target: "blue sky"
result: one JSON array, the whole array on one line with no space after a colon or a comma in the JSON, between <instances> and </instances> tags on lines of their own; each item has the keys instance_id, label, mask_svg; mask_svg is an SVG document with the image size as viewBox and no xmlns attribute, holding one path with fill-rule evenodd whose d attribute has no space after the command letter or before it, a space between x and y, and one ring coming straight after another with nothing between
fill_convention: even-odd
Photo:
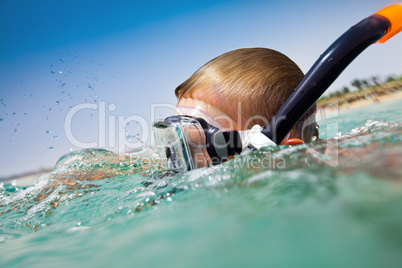
<instances>
[{"instance_id":1,"label":"blue sky","mask_svg":"<svg viewBox=\"0 0 402 268\"><path fill-rule=\"evenodd\" d=\"M65 126L66 116L77 105L88 103L96 105L97 109L84 109L73 116L71 130L78 141L87 142L99 141L99 119L106 117L106 148L113 139L109 132L110 126L120 118L143 118L149 123L151 117L162 118L172 111L168 108L161 108L160 104L175 105L174 89L204 63L225 52L242 47L266 47L276 49L289 56L306 72L320 55L333 41L354 24L394 1L383 0L329 1L151 1L54 1L0 0L0 169L0 177L51 166L64 154L79 149L66 137ZM402 33L384 44L371 46L349 66L328 91L338 90L344 85L349 85L352 78L367 78L376 75L402 74ZM141 125L133 121L124 130L129 136L142 133ZM105 114L101 116L102 104L105 108Z\"/></svg>"}]
</instances>

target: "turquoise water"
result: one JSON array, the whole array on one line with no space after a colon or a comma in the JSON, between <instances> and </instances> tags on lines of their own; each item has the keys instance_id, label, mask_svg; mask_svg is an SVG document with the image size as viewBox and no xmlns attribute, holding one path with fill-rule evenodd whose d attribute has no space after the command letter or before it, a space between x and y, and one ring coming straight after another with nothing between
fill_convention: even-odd
<instances>
[{"instance_id":1,"label":"turquoise water","mask_svg":"<svg viewBox=\"0 0 402 268\"><path fill-rule=\"evenodd\" d=\"M0 189L0 262L3 267L145 267L401 267L402 259L402 113L400 100L351 110L336 112L322 116L320 122L321 137L337 137L294 147L265 148L250 155L236 158L222 165L181 174L170 174L162 171L158 160L147 150L120 159L110 152L99 150L89 150L68 154L59 161L51 174L43 176L31 187L5 184Z\"/></svg>"}]
</instances>

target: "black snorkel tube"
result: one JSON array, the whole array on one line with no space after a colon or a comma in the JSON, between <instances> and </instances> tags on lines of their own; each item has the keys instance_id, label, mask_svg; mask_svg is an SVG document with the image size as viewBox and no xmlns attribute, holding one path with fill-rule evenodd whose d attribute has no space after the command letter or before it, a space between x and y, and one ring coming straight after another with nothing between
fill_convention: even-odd
<instances>
[{"instance_id":1,"label":"black snorkel tube","mask_svg":"<svg viewBox=\"0 0 402 268\"><path fill-rule=\"evenodd\" d=\"M392 5L364 19L352 27L336 40L320 57L306 74L305 76L288 99L269 123L265 126L261 132L276 144L280 144L287 134L296 123L312 106L347 66L364 50L369 46L377 41L384 42L402 30L402 5Z\"/></svg>"}]
</instances>

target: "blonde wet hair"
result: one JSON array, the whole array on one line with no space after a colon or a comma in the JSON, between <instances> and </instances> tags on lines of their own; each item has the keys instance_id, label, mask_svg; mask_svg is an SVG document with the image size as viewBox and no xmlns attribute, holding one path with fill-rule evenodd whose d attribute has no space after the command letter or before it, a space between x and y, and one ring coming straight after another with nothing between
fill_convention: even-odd
<instances>
[{"instance_id":1,"label":"blonde wet hair","mask_svg":"<svg viewBox=\"0 0 402 268\"><path fill-rule=\"evenodd\" d=\"M298 66L285 55L275 50L264 48L244 48L228 52L211 60L200 68L188 79L176 88L175 93L178 99L185 98L193 98L195 93L202 96L202 100L207 102L212 95L220 100L214 105L233 118L240 119L242 123L239 130L250 129L254 124L266 125L278 111L305 75ZM299 138L309 143L313 136L317 134L315 119L316 106L314 105L301 119L294 127L291 132L291 137ZM239 104L241 108L241 118L236 117L236 110Z\"/></svg>"}]
</instances>

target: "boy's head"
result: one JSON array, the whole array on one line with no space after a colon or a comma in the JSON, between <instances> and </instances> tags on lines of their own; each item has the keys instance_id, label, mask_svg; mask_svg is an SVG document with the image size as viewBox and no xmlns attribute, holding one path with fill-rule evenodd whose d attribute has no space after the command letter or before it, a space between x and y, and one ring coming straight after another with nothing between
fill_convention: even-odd
<instances>
[{"instance_id":1,"label":"boy's head","mask_svg":"<svg viewBox=\"0 0 402 268\"><path fill-rule=\"evenodd\" d=\"M178 99L177 107L185 109L198 107L211 118L226 129L245 130L249 129L256 124L263 126L267 124L285 102L302 79L304 75L298 66L286 56L276 51L265 48L245 48L231 51L211 60L199 69L186 81L176 88L175 93ZM315 113L316 109L315 104L291 130L290 137L298 138L308 143L316 133Z\"/></svg>"}]
</instances>

